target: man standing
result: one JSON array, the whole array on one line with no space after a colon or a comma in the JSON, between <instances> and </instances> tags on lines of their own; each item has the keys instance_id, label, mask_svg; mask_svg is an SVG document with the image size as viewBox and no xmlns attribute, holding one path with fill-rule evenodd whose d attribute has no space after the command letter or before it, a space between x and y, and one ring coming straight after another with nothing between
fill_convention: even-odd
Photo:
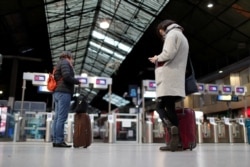
<instances>
[{"instance_id":1,"label":"man standing","mask_svg":"<svg viewBox=\"0 0 250 167\"><path fill-rule=\"evenodd\" d=\"M67 51L64 51L59 58L60 59L57 64L55 68L56 68L54 75L55 79L57 83L57 86L53 94L53 96L55 104L55 115L53 125L53 147L71 147L71 145L67 145L64 141L64 125L67 119L69 110L70 110L70 104L71 98L74 92L74 85L76 84L80 84L79 80L75 79L74 76L74 72L72 64L73 63L73 59L71 53Z\"/></svg>"}]
</instances>

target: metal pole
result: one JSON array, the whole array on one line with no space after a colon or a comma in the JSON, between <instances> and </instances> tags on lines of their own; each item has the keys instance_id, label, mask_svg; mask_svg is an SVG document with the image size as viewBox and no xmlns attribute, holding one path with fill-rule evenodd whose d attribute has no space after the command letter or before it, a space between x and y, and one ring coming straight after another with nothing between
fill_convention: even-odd
<instances>
[{"instance_id":1,"label":"metal pole","mask_svg":"<svg viewBox=\"0 0 250 167\"><path fill-rule=\"evenodd\" d=\"M111 85L108 85L109 89L109 98L108 109L108 113L111 114L111 99L112 101L111 97L112 91Z\"/></svg>"},{"instance_id":2,"label":"metal pole","mask_svg":"<svg viewBox=\"0 0 250 167\"><path fill-rule=\"evenodd\" d=\"M23 81L22 92L21 105L20 118L19 122L20 120L20 140L25 141L25 129L24 131L25 124L25 112L23 108L24 100L26 85L26 80L24 79Z\"/></svg>"}]
</instances>

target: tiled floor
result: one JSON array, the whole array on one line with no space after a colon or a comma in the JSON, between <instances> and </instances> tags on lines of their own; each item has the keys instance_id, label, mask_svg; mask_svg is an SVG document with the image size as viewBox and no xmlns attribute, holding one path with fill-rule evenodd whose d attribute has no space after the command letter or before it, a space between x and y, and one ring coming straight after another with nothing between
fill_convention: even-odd
<instances>
[{"instance_id":1,"label":"tiled floor","mask_svg":"<svg viewBox=\"0 0 250 167\"><path fill-rule=\"evenodd\" d=\"M188 150L179 152L165 152L159 151L160 144L123 144L117 143L113 144L103 143L92 143L92 145L86 149L80 148L52 148L51 143L27 142L0 142L0 167L250 167L250 144L198 144L196 148L192 151Z\"/></svg>"}]
</instances>

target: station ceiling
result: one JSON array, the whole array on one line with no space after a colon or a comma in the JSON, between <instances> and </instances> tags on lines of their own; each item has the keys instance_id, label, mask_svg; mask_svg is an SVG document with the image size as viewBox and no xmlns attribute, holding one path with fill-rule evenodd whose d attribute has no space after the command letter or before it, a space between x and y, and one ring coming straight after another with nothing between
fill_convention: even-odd
<instances>
[{"instance_id":1,"label":"station ceiling","mask_svg":"<svg viewBox=\"0 0 250 167\"><path fill-rule=\"evenodd\" d=\"M147 58L160 53L162 45L161 41L156 37L155 29L158 23L165 19L170 19L174 20L179 24L185 28L184 33L188 38L190 46L190 54L198 80L219 70L249 57L250 53L250 0L214 0L212 9L207 7L209 0L87 0L1 0L0 5L0 52L4 58L1 72L2 78L0 84L11 92L18 98L21 88L22 73L27 71L34 72L50 72L57 61L60 54L63 50L70 50L74 56L74 67L76 74L86 73L90 76L110 77L113 79L112 90L113 93L121 96L128 91L128 85L136 85L140 86L143 79L154 79L153 65L149 63ZM81 90L87 97L92 106L101 110L107 109L108 103L102 99L108 90L98 90L91 88ZM14 75L15 68L9 68L13 65L14 59L19 61L16 74L17 76L15 88L17 93L11 91L9 86L13 87L13 83L9 84L10 77ZM106 21L110 23L109 28L103 30L99 25L101 21ZM27 94L27 98L33 97ZM5 71L9 71L8 76Z\"/></svg>"}]
</instances>

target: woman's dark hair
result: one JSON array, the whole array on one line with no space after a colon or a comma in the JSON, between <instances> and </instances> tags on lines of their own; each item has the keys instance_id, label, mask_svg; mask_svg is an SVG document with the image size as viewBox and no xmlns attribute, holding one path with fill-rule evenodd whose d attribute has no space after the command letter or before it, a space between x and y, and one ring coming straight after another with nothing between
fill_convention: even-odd
<instances>
[{"instance_id":1,"label":"woman's dark hair","mask_svg":"<svg viewBox=\"0 0 250 167\"><path fill-rule=\"evenodd\" d=\"M162 38L161 34L159 32L160 29L166 30L169 25L176 23L175 21L171 20L163 20L163 21L159 23L156 30L158 32L156 32L159 37Z\"/></svg>"},{"instance_id":2,"label":"woman's dark hair","mask_svg":"<svg viewBox=\"0 0 250 167\"><path fill-rule=\"evenodd\" d=\"M62 59L69 58L67 59L72 59L73 58L71 52L69 51L63 51L60 56L59 58Z\"/></svg>"}]
</instances>

